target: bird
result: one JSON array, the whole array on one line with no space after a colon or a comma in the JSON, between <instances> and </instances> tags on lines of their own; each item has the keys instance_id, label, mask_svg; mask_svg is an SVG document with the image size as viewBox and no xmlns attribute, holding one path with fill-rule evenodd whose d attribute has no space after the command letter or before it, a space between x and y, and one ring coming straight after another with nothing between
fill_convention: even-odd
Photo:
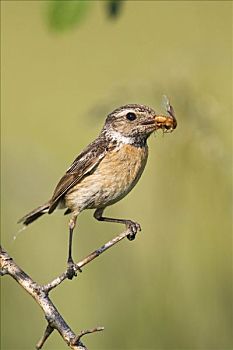
<instances>
[{"instance_id":1,"label":"bird","mask_svg":"<svg viewBox=\"0 0 233 350\"><path fill-rule=\"evenodd\" d=\"M69 238L67 268L67 276L70 280L76 275L74 262L72 256L72 246L73 232L76 225L78 215L85 209L95 209L94 218L100 221L118 223L124 224L130 233L126 236L129 240L133 240L137 232L141 230L140 224L134 221L127 219L120 219L102 216L105 208L119 201L127 195L137 183L141 176L147 163L148 153L147 139L156 130L161 129L165 132L173 131L176 128L177 124L173 108L169 103L167 110L169 116L158 114L151 108L145 105L139 104L130 104L124 105L116 109L107 116L103 127L97 138L92 142L80 153L67 170L56 186L51 199L44 204L33 210L21 218L18 222L26 226L45 214L52 214L56 208L65 210L64 214L70 214L69 225Z\"/></svg>"}]
</instances>

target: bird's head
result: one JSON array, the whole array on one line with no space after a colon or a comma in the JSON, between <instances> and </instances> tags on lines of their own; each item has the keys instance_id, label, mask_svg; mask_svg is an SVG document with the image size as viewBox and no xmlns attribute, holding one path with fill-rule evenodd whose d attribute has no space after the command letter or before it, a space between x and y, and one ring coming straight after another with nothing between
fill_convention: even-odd
<instances>
[{"instance_id":1,"label":"bird's head","mask_svg":"<svg viewBox=\"0 0 233 350\"><path fill-rule=\"evenodd\" d=\"M140 142L146 141L150 134L159 129L161 129L165 132L171 132L176 128L177 124L174 114L168 113L171 115L167 116L157 114L154 110L147 106L138 104L129 104L124 106L123 106L116 109L111 113L107 116L103 130L103 132L113 138L121 140L129 141L129 143Z\"/></svg>"}]
</instances>

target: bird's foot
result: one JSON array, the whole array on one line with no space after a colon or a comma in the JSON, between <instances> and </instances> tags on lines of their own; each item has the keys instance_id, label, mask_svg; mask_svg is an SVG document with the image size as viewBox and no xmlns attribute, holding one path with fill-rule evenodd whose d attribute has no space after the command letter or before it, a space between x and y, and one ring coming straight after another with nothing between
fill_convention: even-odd
<instances>
[{"instance_id":1,"label":"bird's foot","mask_svg":"<svg viewBox=\"0 0 233 350\"><path fill-rule=\"evenodd\" d=\"M138 231L141 231L141 227L139 223L131 221L132 220L127 220L126 225L127 229L131 232L127 235L127 237L130 241L134 240Z\"/></svg>"},{"instance_id":2,"label":"bird's foot","mask_svg":"<svg viewBox=\"0 0 233 350\"><path fill-rule=\"evenodd\" d=\"M71 280L72 280L72 278L77 276L76 269L77 271L77 266L74 262L73 259L69 259L67 263L68 267L67 268L67 278ZM82 272L81 268L78 267L79 272Z\"/></svg>"}]
</instances>

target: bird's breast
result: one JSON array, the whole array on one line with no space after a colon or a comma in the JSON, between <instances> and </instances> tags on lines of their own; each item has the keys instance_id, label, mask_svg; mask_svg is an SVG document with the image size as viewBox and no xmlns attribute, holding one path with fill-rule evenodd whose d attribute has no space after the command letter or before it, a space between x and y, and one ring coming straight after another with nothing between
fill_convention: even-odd
<instances>
[{"instance_id":1,"label":"bird's breast","mask_svg":"<svg viewBox=\"0 0 233 350\"><path fill-rule=\"evenodd\" d=\"M67 194L66 198L67 206L79 206L79 210L82 210L86 208L95 208L108 206L120 200L131 191L139 179L145 167L148 155L148 149L147 145L143 147L138 147L128 144L124 144L109 150L94 172L87 176L70 191Z\"/></svg>"}]
</instances>

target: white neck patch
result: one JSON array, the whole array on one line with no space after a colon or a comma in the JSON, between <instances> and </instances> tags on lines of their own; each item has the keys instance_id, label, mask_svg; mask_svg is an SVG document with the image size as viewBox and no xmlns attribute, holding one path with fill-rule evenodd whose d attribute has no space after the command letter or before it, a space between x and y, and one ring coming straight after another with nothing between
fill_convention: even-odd
<instances>
[{"instance_id":1,"label":"white neck patch","mask_svg":"<svg viewBox=\"0 0 233 350\"><path fill-rule=\"evenodd\" d=\"M135 141L133 137L127 136L122 135L121 133L114 130L110 130L109 132L108 130L108 134L112 137L111 138L114 140L121 143L126 144L131 144L135 143Z\"/></svg>"}]
</instances>

